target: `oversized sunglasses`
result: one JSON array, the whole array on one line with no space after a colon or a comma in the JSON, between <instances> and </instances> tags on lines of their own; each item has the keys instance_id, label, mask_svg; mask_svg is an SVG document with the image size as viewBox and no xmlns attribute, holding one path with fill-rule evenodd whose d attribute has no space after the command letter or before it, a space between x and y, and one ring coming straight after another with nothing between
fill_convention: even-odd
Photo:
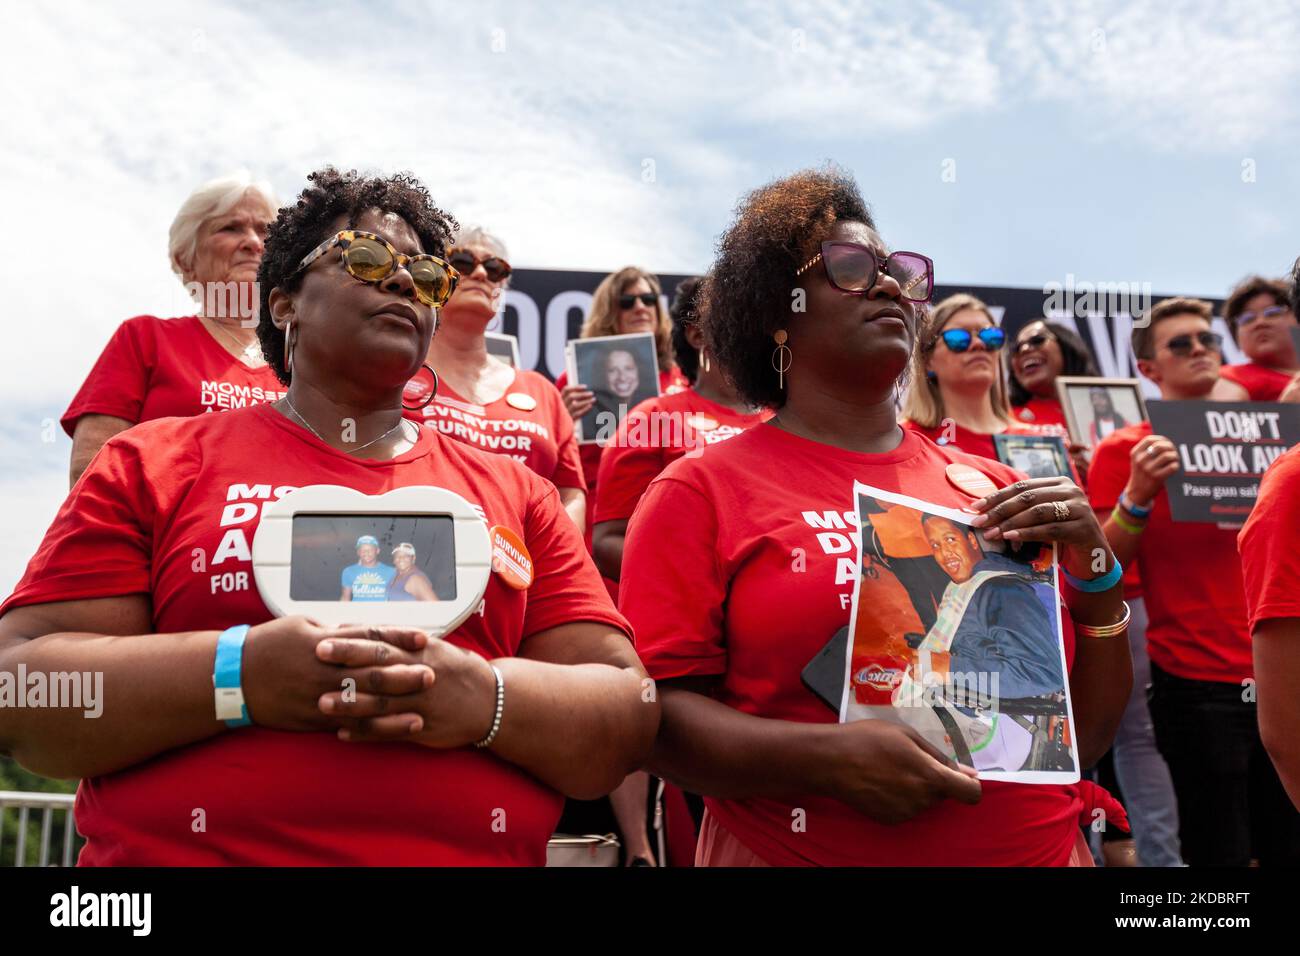
<instances>
[{"instance_id":1,"label":"oversized sunglasses","mask_svg":"<svg viewBox=\"0 0 1300 956\"><path fill-rule=\"evenodd\" d=\"M942 332L940 336L949 350L956 353L965 352L971 347L974 337L970 331L963 329L950 329ZM998 351L1004 346L1006 339L1005 331L1000 328L990 327L982 329L978 332L978 337L988 351Z\"/></svg>"},{"instance_id":2,"label":"oversized sunglasses","mask_svg":"<svg viewBox=\"0 0 1300 956\"><path fill-rule=\"evenodd\" d=\"M1286 306L1275 305L1264 309L1253 312L1244 312L1239 315L1236 320L1236 324L1239 328L1248 325L1257 319L1262 318L1272 318L1290 311Z\"/></svg>"},{"instance_id":3,"label":"oversized sunglasses","mask_svg":"<svg viewBox=\"0 0 1300 956\"><path fill-rule=\"evenodd\" d=\"M619 296L618 302L620 310L625 310L633 308L637 301L648 307L654 305L657 300L657 295L652 292L638 294L623 294Z\"/></svg>"},{"instance_id":4,"label":"oversized sunglasses","mask_svg":"<svg viewBox=\"0 0 1300 956\"><path fill-rule=\"evenodd\" d=\"M473 273L478 266L482 265L489 282L501 282L510 275L512 270L510 265L505 259L495 256L489 256L481 259L469 250L463 249L453 249L448 253L447 260L449 264L465 277Z\"/></svg>"},{"instance_id":5,"label":"oversized sunglasses","mask_svg":"<svg viewBox=\"0 0 1300 956\"><path fill-rule=\"evenodd\" d=\"M1046 333L1037 333L1016 343L1013 348L1012 354L1017 355L1028 349L1034 349L1041 348L1054 338Z\"/></svg>"},{"instance_id":6,"label":"oversized sunglasses","mask_svg":"<svg viewBox=\"0 0 1300 956\"><path fill-rule=\"evenodd\" d=\"M796 271L796 276L800 276L819 261L823 263L828 279L835 288L851 294L866 294L874 287L882 271L895 280L900 287L902 298L914 302L929 302L932 296L934 288L932 259L918 253L899 251L882 258L870 247L858 243L843 241L826 241L821 244L821 252Z\"/></svg>"},{"instance_id":7,"label":"oversized sunglasses","mask_svg":"<svg viewBox=\"0 0 1300 956\"><path fill-rule=\"evenodd\" d=\"M381 236L356 230L343 230L321 243L305 257L290 276L298 274L336 246L342 247L342 264L348 273L361 281L377 284L395 273L398 268L405 267L411 276L417 298L425 304L435 307L443 306L457 285L459 273L443 259L427 254L410 256L400 253Z\"/></svg>"},{"instance_id":8,"label":"oversized sunglasses","mask_svg":"<svg viewBox=\"0 0 1300 956\"><path fill-rule=\"evenodd\" d=\"M1194 337L1190 333L1173 337L1165 344L1171 353L1181 357L1189 356L1193 349L1193 337L1204 349L1222 353L1223 337L1217 333L1206 331L1198 333Z\"/></svg>"}]
</instances>

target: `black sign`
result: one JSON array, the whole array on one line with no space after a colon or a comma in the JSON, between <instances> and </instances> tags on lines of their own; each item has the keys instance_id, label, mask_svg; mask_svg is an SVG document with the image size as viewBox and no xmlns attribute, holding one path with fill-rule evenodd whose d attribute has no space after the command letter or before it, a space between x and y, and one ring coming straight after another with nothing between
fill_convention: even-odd
<instances>
[{"instance_id":1,"label":"black sign","mask_svg":"<svg viewBox=\"0 0 1300 956\"><path fill-rule=\"evenodd\" d=\"M1275 458L1300 441L1300 405L1256 402L1150 401L1147 405L1153 433L1167 437L1179 451L1180 469L1165 482L1173 521L1241 524L1253 509L1261 477Z\"/></svg>"},{"instance_id":2,"label":"black sign","mask_svg":"<svg viewBox=\"0 0 1300 956\"><path fill-rule=\"evenodd\" d=\"M962 291L973 294L985 302L1011 338L1027 323L1047 317L1075 329L1094 352L1102 378L1131 378L1137 374L1129 343L1133 312L1140 312L1167 296L1154 295L1132 283L1103 284L1076 282L1070 276L1067 283L1050 284L1042 289L975 286L937 286L933 302ZM591 304L591 297L605 273L531 269L515 269L504 297L503 314L491 330L518 336L520 365L555 379L565 368L565 342L576 337ZM1244 361L1220 319L1215 320L1216 329L1225 336L1225 363ZM663 294L669 302L676 286L685 276L674 274L659 274ZM1220 303L1211 299L1217 310Z\"/></svg>"}]
</instances>

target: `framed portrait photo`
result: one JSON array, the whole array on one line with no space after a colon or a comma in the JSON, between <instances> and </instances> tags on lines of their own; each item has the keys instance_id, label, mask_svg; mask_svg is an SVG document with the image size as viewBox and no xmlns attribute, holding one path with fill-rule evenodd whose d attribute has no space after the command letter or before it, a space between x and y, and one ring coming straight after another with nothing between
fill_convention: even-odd
<instances>
[{"instance_id":1,"label":"framed portrait photo","mask_svg":"<svg viewBox=\"0 0 1300 956\"><path fill-rule=\"evenodd\" d=\"M1057 376L1056 386L1071 440L1092 450L1102 439L1120 428L1149 420L1139 381L1135 379L1116 379L1073 376Z\"/></svg>"},{"instance_id":2,"label":"framed portrait photo","mask_svg":"<svg viewBox=\"0 0 1300 956\"><path fill-rule=\"evenodd\" d=\"M416 625L438 636L455 628L474 610L484 593L495 554L485 521L465 499L448 489L410 485L373 497L343 486L313 485L294 490L267 508L254 539L252 550L255 583L268 608L278 616L304 614L328 624Z\"/></svg>"},{"instance_id":3,"label":"framed portrait photo","mask_svg":"<svg viewBox=\"0 0 1300 956\"><path fill-rule=\"evenodd\" d=\"M1074 480L1064 439L1055 435L994 434L993 439L999 460L1032 478L1061 476Z\"/></svg>"},{"instance_id":4,"label":"framed portrait photo","mask_svg":"<svg viewBox=\"0 0 1300 956\"><path fill-rule=\"evenodd\" d=\"M641 402L660 394L656 344L652 333L639 333L571 340L566 345L568 381L588 387L595 395L595 402L591 410L575 423L580 444L606 444L613 436L629 410Z\"/></svg>"}]
</instances>

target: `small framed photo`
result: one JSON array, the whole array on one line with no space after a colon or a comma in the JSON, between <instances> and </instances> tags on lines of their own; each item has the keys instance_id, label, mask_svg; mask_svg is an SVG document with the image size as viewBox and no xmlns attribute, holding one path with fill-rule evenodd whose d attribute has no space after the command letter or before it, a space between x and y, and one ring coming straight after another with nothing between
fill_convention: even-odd
<instances>
[{"instance_id":1,"label":"small framed photo","mask_svg":"<svg viewBox=\"0 0 1300 956\"><path fill-rule=\"evenodd\" d=\"M255 536L252 551L255 583L267 607L278 616L302 614L330 624L411 625L439 636L455 628L474 610L484 594L492 564L492 548L486 523L464 497L444 488L409 486L374 497L342 486L316 485L297 489L267 508Z\"/></svg>"},{"instance_id":2,"label":"small framed photo","mask_svg":"<svg viewBox=\"0 0 1300 956\"><path fill-rule=\"evenodd\" d=\"M1074 480L1064 439L1055 435L994 434L993 438L999 460L1032 478L1061 476Z\"/></svg>"},{"instance_id":3,"label":"small framed photo","mask_svg":"<svg viewBox=\"0 0 1300 956\"><path fill-rule=\"evenodd\" d=\"M649 332L571 340L566 345L568 381L586 386L595 394L595 402L591 410L576 422L580 444L603 444L611 439L629 410L641 402L660 394L657 353L654 336Z\"/></svg>"},{"instance_id":4,"label":"small framed photo","mask_svg":"<svg viewBox=\"0 0 1300 956\"><path fill-rule=\"evenodd\" d=\"M1115 379L1072 376L1057 376L1056 386L1071 440L1092 450L1102 439L1120 428L1146 421L1148 416L1139 381L1135 379Z\"/></svg>"},{"instance_id":5,"label":"small framed photo","mask_svg":"<svg viewBox=\"0 0 1300 956\"><path fill-rule=\"evenodd\" d=\"M486 345L488 353L510 365L515 368L519 368L520 364L518 340L516 336L501 333L485 332Z\"/></svg>"}]
</instances>

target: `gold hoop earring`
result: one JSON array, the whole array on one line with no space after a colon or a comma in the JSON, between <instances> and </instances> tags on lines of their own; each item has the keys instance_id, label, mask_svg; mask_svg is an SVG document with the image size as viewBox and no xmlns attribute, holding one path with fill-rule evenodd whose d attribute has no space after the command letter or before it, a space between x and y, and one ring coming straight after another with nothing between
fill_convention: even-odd
<instances>
[{"instance_id":1,"label":"gold hoop earring","mask_svg":"<svg viewBox=\"0 0 1300 956\"><path fill-rule=\"evenodd\" d=\"M784 389L784 373L790 369L792 362L792 353L786 343L788 337L786 330L780 329L775 332L773 337L777 345L772 355L772 366L778 372L779 380L779 388Z\"/></svg>"}]
</instances>

